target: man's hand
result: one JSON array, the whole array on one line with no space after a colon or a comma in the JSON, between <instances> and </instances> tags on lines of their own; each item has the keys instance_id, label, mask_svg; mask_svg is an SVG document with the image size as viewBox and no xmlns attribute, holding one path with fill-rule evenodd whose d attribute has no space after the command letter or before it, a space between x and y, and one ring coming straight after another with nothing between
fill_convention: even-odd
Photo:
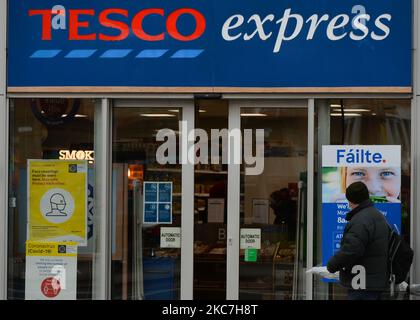
<instances>
[{"instance_id":1,"label":"man's hand","mask_svg":"<svg viewBox=\"0 0 420 320\"><path fill-rule=\"evenodd\" d=\"M325 266L321 266L317 267L314 267L306 271L306 273L312 273L320 276L324 278L331 279L338 279L339 277L339 272L334 273L330 273Z\"/></svg>"},{"instance_id":2,"label":"man's hand","mask_svg":"<svg viewBox=\"0 0 420 320\"><path fill-rule=\"evenodd\" d=\"M386 197L387 201L391 203L401 203L401 200L397 198L391 197Z\"/></svg>"}]
</instances>

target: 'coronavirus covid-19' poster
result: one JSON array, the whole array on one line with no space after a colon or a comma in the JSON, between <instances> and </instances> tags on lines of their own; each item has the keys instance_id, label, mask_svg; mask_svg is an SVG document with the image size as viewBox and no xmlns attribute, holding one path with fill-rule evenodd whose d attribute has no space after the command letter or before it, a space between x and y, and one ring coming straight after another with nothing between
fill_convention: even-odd
<instances>
[{"instance_id":1,"label":"'coronavirus covid-19' poster","mask_svg":"<svg viewBox=\"0 0 420 320\"><path fill-rule=\"evenodd\" d=\"M26 241L26 247L25 300L76 300L77 284L77 243L71 242L59 243L61 242L42 242Z\"/></svg>"}]
</instances>

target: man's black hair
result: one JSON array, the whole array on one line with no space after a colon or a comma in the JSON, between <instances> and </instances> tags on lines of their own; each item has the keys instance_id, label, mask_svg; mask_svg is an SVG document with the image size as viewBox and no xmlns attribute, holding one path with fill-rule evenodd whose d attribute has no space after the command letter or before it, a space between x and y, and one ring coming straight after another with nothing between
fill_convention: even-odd
<instances>
[{"instance_id":1,"label":"man's black hair","mask_svg":"<svg viewBox=\"0 0 420 320\"><path fill-rule=\"evenodd\" d=\"M346 197L348 201L355 204L359 204L369 199L369 192L367 187L364 183L359 181L360 182L355 182L348 186L346 190Z\"/></svg>"}]
</instances>

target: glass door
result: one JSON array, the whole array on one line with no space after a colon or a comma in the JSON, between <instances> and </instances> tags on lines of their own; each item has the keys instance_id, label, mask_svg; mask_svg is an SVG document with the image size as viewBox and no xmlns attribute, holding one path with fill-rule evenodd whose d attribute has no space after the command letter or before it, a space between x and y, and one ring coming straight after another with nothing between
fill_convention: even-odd
<instances>
[{"instance_id":1,"label":"glass door","mask_svg":"<svg viewBox=\"0 0 420 320\"><path fill-rule=\"evenodd\" d=\"M175 100L167 101L116 100L114 104L112 119L112 250L112 299L174 300L191 297L192 274L189 270L192 261L192 239L191 232L187 232L188 226L182 222L192 219L192 205L187 205L185 199L192 191L192 179L188 182L188 168L194 168L182 163L180 148L184 147L181 140L182 130L188 128L181 122L192 115L192 102ZM184 241L191 245L181 246Z\"/></svg>"},{"instance_id":2,"label":"glass door","mask_svg":"<svg viewBox=\"0 0 420 320\"><path fill-rule=\"evenodd\" d=\"M195 101L195 112L196 158L196 162L194 176L195 180L194 191L194 278L193 295L195 300L207 300L211 299L224 300L226 296L226 265L227 213L227 183L228 175L226 159L223 159L223 154L227 149L226 138L228 122L228 100L208 99Z\"/></svg>"},{"instance_id":3,"label":"glass door","mask_svg":"<svg viewBox=\"0 0 420 320\"><path fill-rule=\"evenodd\" d=\"M306 255L306 184L308 157L308 116L307 101L250 101L232 101L230 108L230 131L240 128L242 141L240 153L240 164L235 160L234 139L230 145L229 179L228 194L229 203L228 236L228 298L272 300L287 300L304 299L305 285L304 270Z\"/></svg>"}]
</instances>

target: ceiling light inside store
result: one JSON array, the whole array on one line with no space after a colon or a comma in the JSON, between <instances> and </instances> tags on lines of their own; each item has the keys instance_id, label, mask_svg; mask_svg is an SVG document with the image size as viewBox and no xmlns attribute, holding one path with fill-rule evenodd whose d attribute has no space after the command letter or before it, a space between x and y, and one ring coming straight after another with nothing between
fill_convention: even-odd
<instances>
[{"instance_id":1,"label":"ceiling light inside store","mask_svg":"<svg viewBox=\"0 0 420 320\"><path fill-rule=\"evenodd\" d=\"M242 112L241 117L267 117L267 114L259 113L243 113Z\"/></svg>"},{"instance_id":2,"label":"ceiling light inside store","mask_svg":"<svg viewBox=\"0 0 420 320\"><path fill-rule=\"evenodd\" d=\"M339 104L331 104L330 107L333 108L341 108L341 105Z\"/></svg>"},{"instance_id":3,"label":"ceiling light inside store","mask_svg":"<svg viewBox=\"0 0 420 320\"><path fill-rule=\"evenodd\" d=\"M162 118L171 117L175 117L175 115L171 114L140 114L140 116L145 117L151 117Z\"/></svg>"},{"instance_id":4,"label":"ceiling light inside store","mask_svg":"<svg viewBox=\"0 0 420 320\"><path fill-rule=\"evenodd\" d=\"M172 110L168 110L169 112L178 113L179 113L179 110L175 109L170 109ZM201 109L198 111L201 113L205 113L208 111Z\"/></svg>"},{"instance_id":5,"label":"ceiling light inside store","mask_svg":"<svg viewBox=\"0 0 420 320\"><path fill-rule=\"evenodd\" d=\"M23 126L25 127L18 127L18 131L19 133L32 132L33 130L33 128L28 126Z\"/></svg>"},{"instance_id":6,"label":"ceiling light inside store","mask_svg":"<svg viewBox=\"0 0 420 320\"><path fill-rule=\"evenodd\" d=\"M371 112L371 110L367 109L344 109L344 112L349 112L351 113L354 112L352 113L357 112ZM341 109L334 109L333 112L341 112Z\"/></svg>"},{"instance_id":7,"label":"ceiling light inside store","mask_svg":"<svg viewBox=\"0 0 420 320\"><path fill-rule=\"evenodd\" d=\"M168 132L164 130L170 130L171 134L172 132L176 134L180 134L181 132L177 130L167 129L156 129L153 131L157 133L160 132Z\"/></svg>"},{"instance_id":8,"label":"ceiling light inside store","mask_svg":"<svg viewBox=\"0 0 420 320\"><path fill-rule=\"evenodd\" d=\"M363 115L356 113L345 113L344 116L347 117L360 117ZM340 117L343 115L340 113L331 113L331 116L334 117Z\"/></svg>"},{"instance_id":9,"label":"ceiling light inside store","mask_svg":"<svg viewBox=\"0 0 420 320\"><path fill-rule=\"evenodd\" d=\"M80 118L86 118L89 116L81 114L77 114L73 117ZM61 117L63 118L69 116L66 114L62 114Z\"/></svg>"}]
</instances>

